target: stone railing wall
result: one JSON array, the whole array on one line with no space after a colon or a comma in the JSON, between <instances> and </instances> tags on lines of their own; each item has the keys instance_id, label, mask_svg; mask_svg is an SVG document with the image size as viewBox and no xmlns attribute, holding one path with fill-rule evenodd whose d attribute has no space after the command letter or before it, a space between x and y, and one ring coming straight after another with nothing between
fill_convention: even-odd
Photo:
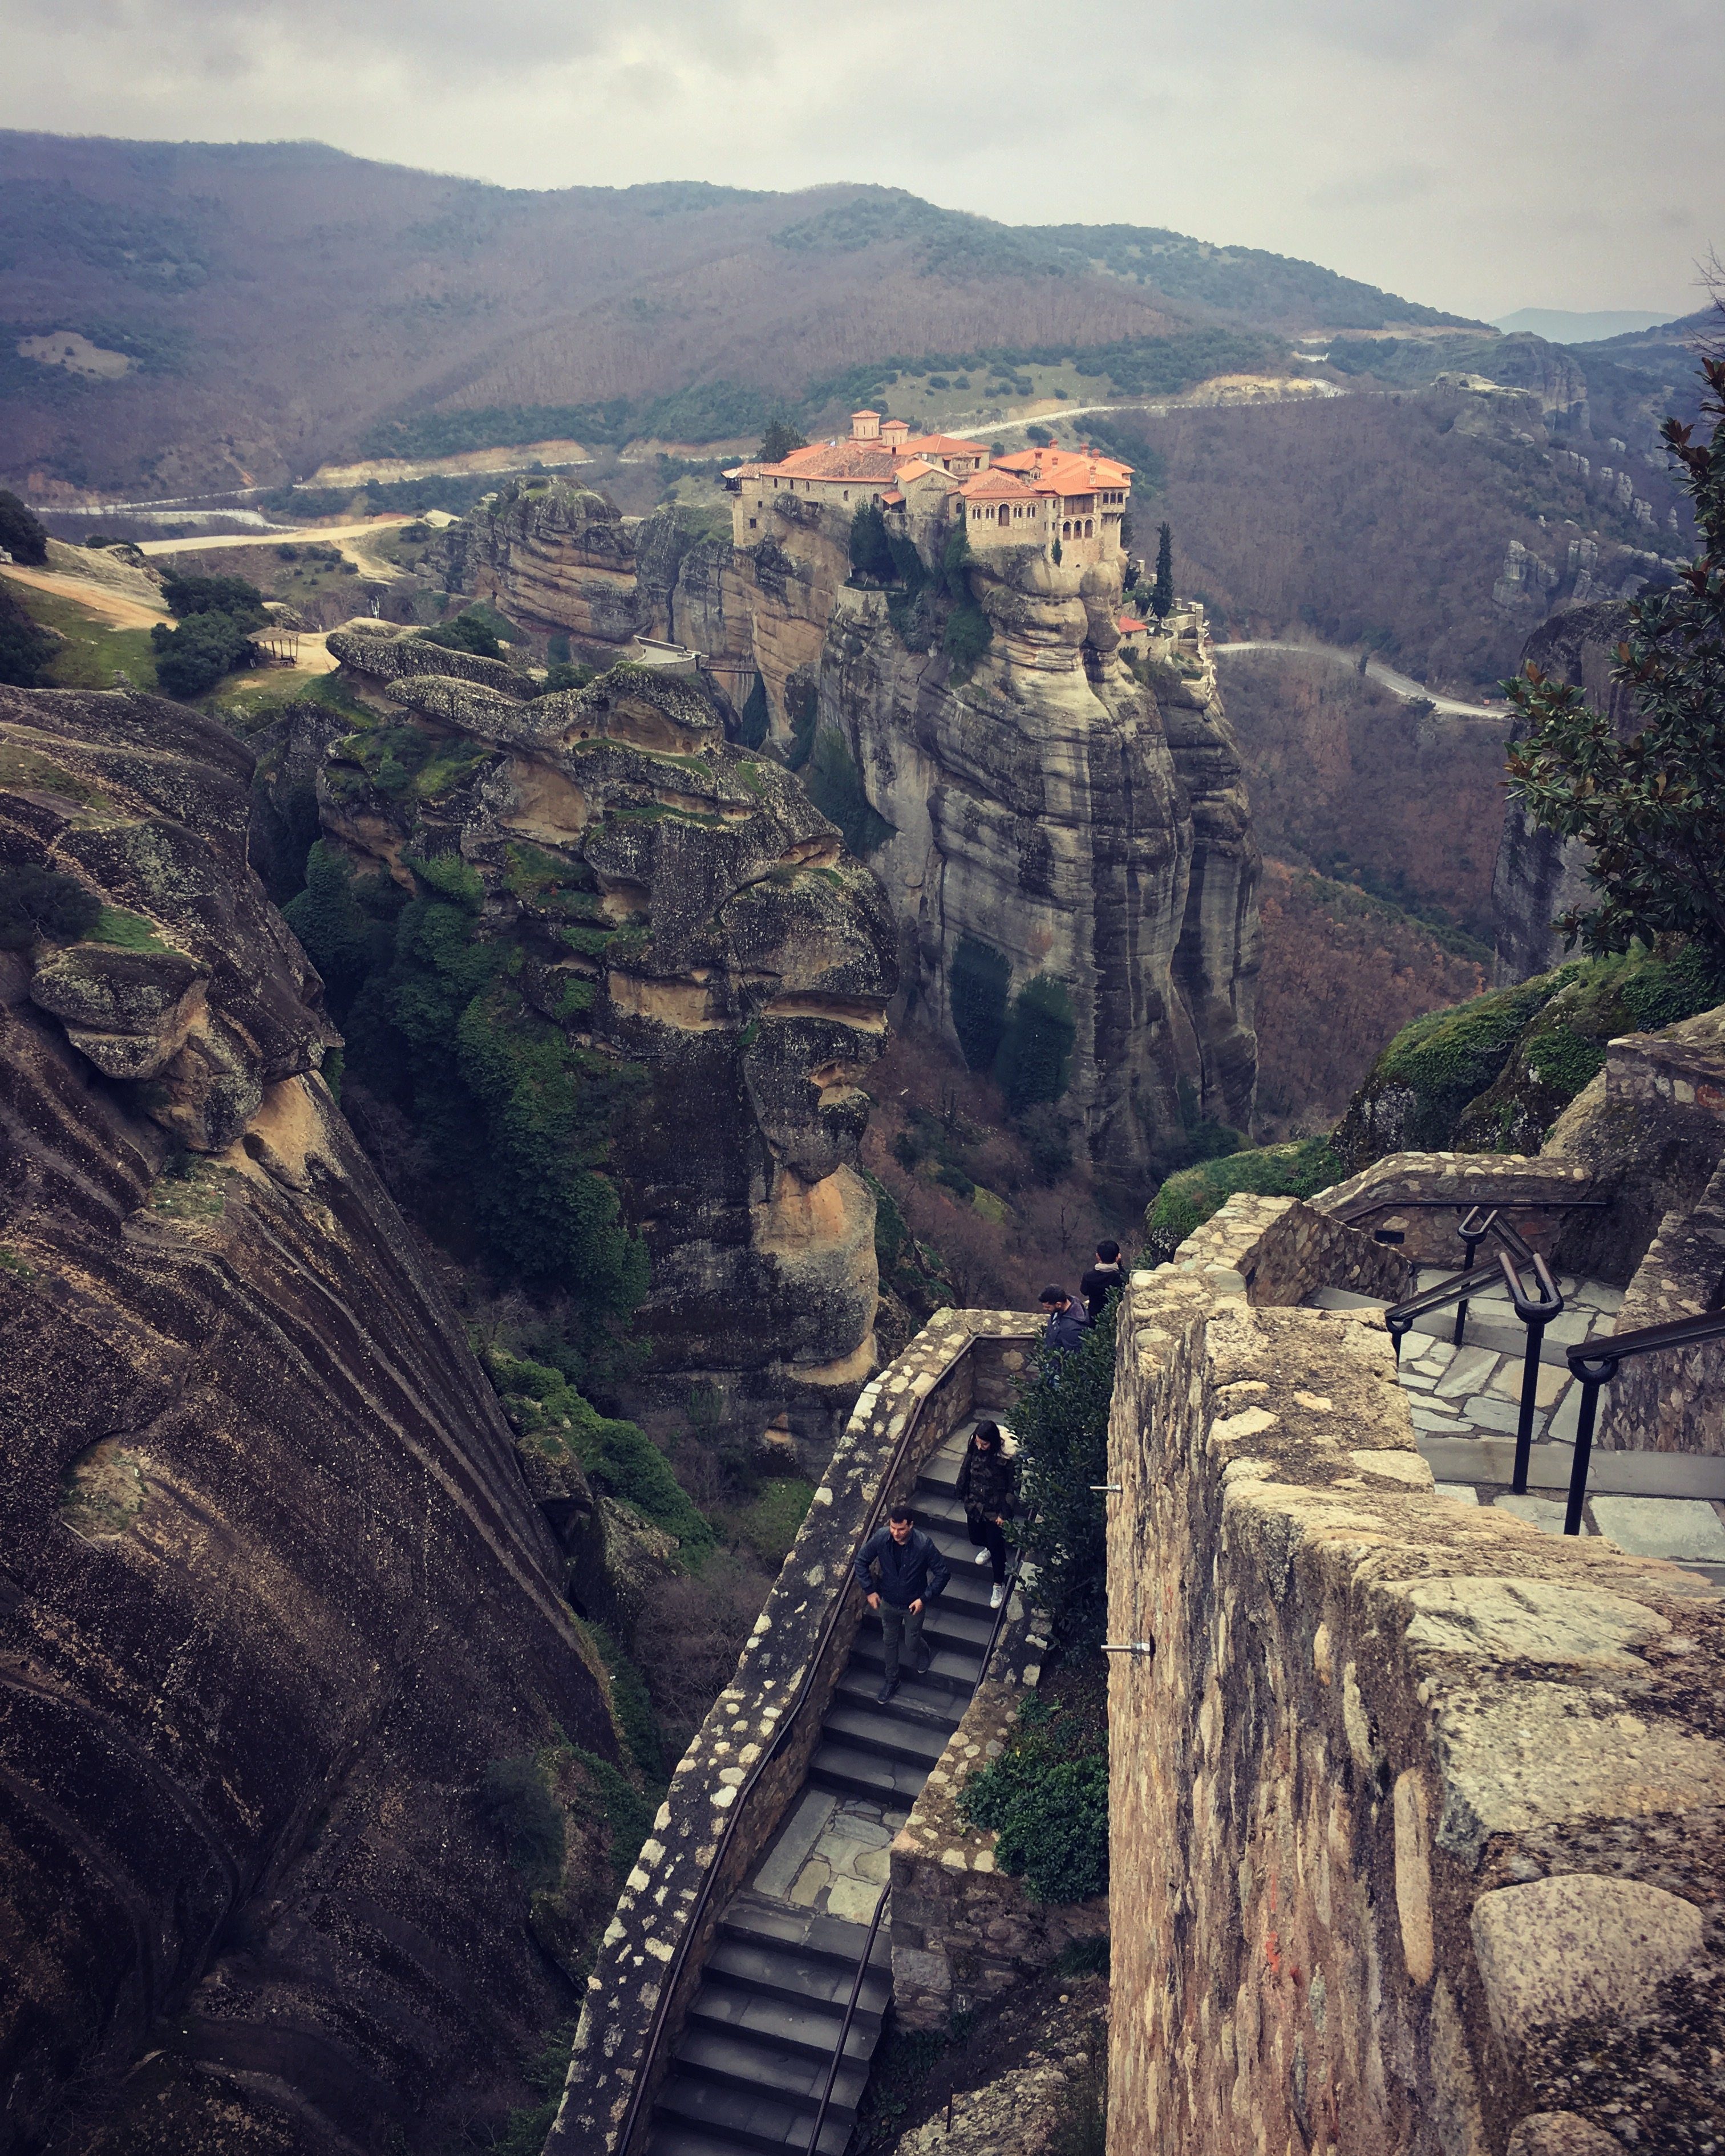
<instances>
[{"instance_id":1,"label":"stone railing wall","mask_svg":"<svg viewBox=\"0 0 1725 2156\"><path fill-rule=\"evenodd\" d=\"M1599 1441L1605 1448L1725 1455L1725 1342L1717 1341L1685 1350L1661 1352L1625 1360L1607 1391L1610 1413L1602 1417ZM1721 1166L1693 1208L1668 1214L1626 1293L1614 1329L1624 1333L1725 1307L1725 1166Z\"/></svg>"},{"instance_id":2,"label":"stone railing wall","mask_svg":"<svg viewBox=\"0 0 1725 2156\"><path fill-rule=\"evenodd\" d=\"M1725 2135L1717 2059L1725 2040L1725 1929L1719 1920L1725 1761L1716 1707L1725 1662L1725 1606L1698 1577L1440 1496L1420 1455L1377 1315L1255 1306L1194 1265L1134 1276L1122 1312L1110 1445L1109 1635L1155 1650L1111 1656L1111 2156L1241 2156L1270 2148L1368 2156L1607 2156L1615 2150L1697 2148Z\"/></svg>"},{"instance_id":3,"label":"stone railing wall","mask_svg":"<svg viewBox=\"0 0 1725 2156\"><path fill-rule=\"evenodd\" d=\"M1214 1293L1244 1293L1254 1305L1295 1305L1320 1285L1345 1288L1394 1301L1411 1290L1414 1267L1399 1248L1374 1242L1370 1231L1353 1228L1296 1199L1236 1194L1178 1247L1172 1264L1173 1271L1198 1274Z\"/></svg>"},{"instance_id":4,"label":"stone railing wall","mask_svg":"<svg viewBox=\"0 0 1725 2156\"><path fill-rule=\"evenodd\" d=\"M637 2080L647 2076L629 2149L643 2146L654 2087L665 2071L726 1902L773 1837L803 1782L838 1679L850 1655L864 1603L851 1584L851 1560L877 1510L908 1493L924 1460L975 1406L1007 1408L1039 1322L1024 1313L942 1311L860 1396L729 1687L721 1694L673 1774L670 1792L619 1899L588 1982L562 2104L546 2144L547 2156L626 2156L620 2136ZM665 1983L673 1989L655 2036L655 2024Z\"/></svg>"},{"instance_id":5,"label":"stone railing wall","mask_svg":"<svg viewBox=\"0 0 1725 2156\"><path fill-rule=\"evenodd\" d=\"M1071 1942L1106 1934L1109 1917L1106 1896L1070 1905L1037 1902L1022 1880L995 1870L996 1831L972 1825L959 1816L958 1799L968 1779L1002 1753L1024 1694L1035 1686L1050 1642L1043 1613L1018 1605L1003 1630L982 1682L891 1849L891 1949L895 2015L900 2026L917 2030L947 2030L953 2013L999 1995L1050 1963Z\"/></svg>"},{"instance_id":6,"label":"stone railing wall","mask_svg":"<svg viewBox=\"0 0 1725 2156\"><path fill-rule=\"evenodd\" d=\"M1481 1154L1402 1152L1386 1156L1347 1180L1317 1194L1310 1202L1314 1209L1332 1216L1363 1206L1374 1209L1356 1223L1368 1236L1382 1232L1400 1236L1397 1249L1413 1262L1460 1269L1466 1253L1456 1233L1457 1222L1469 1206L1512 1204L1514 1226L1557 1269L1594 1271L1622 1285L1637 1252L1625 1254L1615 1268L1588 1262L1598 1235L1599 1213L1589 1209L1567 1209L1562 1201L1604 1194L1585 1167L1561 1158ZM1408 1203L1399 1211L1395 1201L1442 1201L1438 1204Z\"/></svg>"}]
</instances>

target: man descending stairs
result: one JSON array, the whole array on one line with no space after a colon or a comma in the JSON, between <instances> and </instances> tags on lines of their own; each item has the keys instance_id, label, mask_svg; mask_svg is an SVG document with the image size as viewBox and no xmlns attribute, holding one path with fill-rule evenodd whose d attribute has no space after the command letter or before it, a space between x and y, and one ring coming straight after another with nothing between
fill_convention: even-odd
<instances>
[{"instance_id":1,"label":"man descending stairs","mask_svg":"<svg viewBox=\"0 0 1725 2156\"><path fill-rule=\"evenodd\" d=\"M913 1491L911 1530L932 1546L927 1577L948 1576L922 1614L922 1666L911 1670L916 1648L906 1639L896 1687L886 1689L887 1642L878 1613L865 1611L848 1665L839 1679L802 1789L762 1864L727 1907L655 2109L649 2156L736 2156L739 2149L807 2151L879 1896L886 1890L889 1846L969 1702L994 1630L988 1573L976 1565L957 1487L969 1425L929 1460ZM817 2156L840 2156L850 2137L891 1993L890 1942L883 1925L869 1957Z\"/></svg>"}]
</instances>

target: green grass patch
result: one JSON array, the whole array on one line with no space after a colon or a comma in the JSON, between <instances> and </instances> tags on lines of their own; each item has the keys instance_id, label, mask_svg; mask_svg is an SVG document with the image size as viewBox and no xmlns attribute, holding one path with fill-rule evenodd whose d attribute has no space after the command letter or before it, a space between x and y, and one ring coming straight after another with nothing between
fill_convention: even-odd
<instances>
[{"instance_id":1,"label":"green grass patch","mask_svg":"<svg viewBox=\"0 0 1725 2156\"><path fill-rule=\"evenodd\" d=\"M8 588L32 619L65 639L46 670L51 685L69 688L110 690L116 670L124 672L136 688L154 692L158 687L155 655L147 629L115 628L106 619L66 596L8 579Z\"/></svg>"},{"instance_id":2,"label":"green grass patch","mask_svg":"<svg viewBox=\"0 0 1725 2156\"><path fill-rule=\"evenodd\" d=\"M1163 1183L1145 1214L1151 1254L1158 1260L1171 1257L1175 1249L1237 1192L1307 1198L1343 1178L1343 1165L1326 1137L1312 1137L1255 1150L1240 1151L1180 1171Z\"/></svg>"},{"instance_id":3,"label":"green grass patch","mask_svg":"<svg viewBox=\"0 0 1725 2156\"><path fill-rule=\"evenodd\" d=\"M153 924L136 914L104 905L99 919L85 940L135 951L165 953L174 948L159 937Z\"/></svg>"},{"instance_id":4,"label":"green grass patch","mask_svg":"<svg viewBox=\"0 0 1725 2156\"><path fill-rule=\"evenodd\" d=\"M738 1537L747 1543L769 1569L777 1572L788 1556L813 1502L814 1485L798 1478L786 1477L767 1480L748 1507L726 1515L725 1523Z\"/></svg>"}]
</instances>

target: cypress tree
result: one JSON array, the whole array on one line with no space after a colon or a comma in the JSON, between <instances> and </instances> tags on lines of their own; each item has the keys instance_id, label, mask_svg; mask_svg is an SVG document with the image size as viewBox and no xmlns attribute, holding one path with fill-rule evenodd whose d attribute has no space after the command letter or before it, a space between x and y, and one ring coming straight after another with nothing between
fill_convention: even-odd
<instances>
[{"instance_id":1,"label":"cypress tree","mask_svg":"<svg viewBox=\"0 0 1725 2156\"><path fill-rule=\"evenodd\" d=\"M1156 575L1151 598L1151 607L1158 621L1165 621L1172 609L1174 594L1172 567L1172 539L1170 525L1164 521L1159 525Z\"/></svg>"}]
</instances>

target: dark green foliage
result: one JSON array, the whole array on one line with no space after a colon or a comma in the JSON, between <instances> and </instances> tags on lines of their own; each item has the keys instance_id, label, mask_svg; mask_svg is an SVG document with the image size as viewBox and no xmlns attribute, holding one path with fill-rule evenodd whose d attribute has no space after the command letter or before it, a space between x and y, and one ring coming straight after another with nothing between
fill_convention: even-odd
<instances>
[{"instance_id":1,"label":"dark green foliage","mask_svg":"<svg viewBox=\"0 0 1725 2156\"><path fill-rule=\"evenodd\" d=\"M892 1274L908 1237L908 1228L901 1212L890 1192L874 1178L865 1178L875 1197L876 1208L874 1239L878 1267L883 1279Z\"/></svg>"},{"instance_id":2,"label":"dark green foliage","mask_svg":"<svg viewBox=\"0 0 1725 2156\"><path fill-rule=\"evenodd\" d=\"M649 1830L657 1806L657 1799L646 1797L615 1764L576 1745L567 1748L594 1786L608 1830L610 1865L615 1886L620 1890L634 1866Z\"/></svg>"},{"instance_id":3,"label":"dark green foliage","mask_svg":"<svg viewBox=\"0 0 1725 2156\"><path fill-rule=\"evenodd\" d=\"M996 1072L1009 1106L1016 1114L1035 1104L1056 1102L1065 1091L1076 1035L1076 1020L1070 998L1063 983L1040 974L1025 983L1014 1000L999 1053Z\"/></svg>"},{"instance_id":4,"label":"dark green foliage","mask_svg":"<svg viewBox=\"0 0 1725 2156\"><path fill-rule=\"evenodd\" d=\"M604 1661L610 1681L614 1720L634 1763L645 1782L660 1787L668 1780L658 1724L643 1674L606 1626L588 1620L586 1625Z\"/></svg>"},{"instance_id":5,"label":"dark green foliage","mask_svg":"<svg viewBox=\"0 0 1725 2156\"><path fill-rule=\"evenodd\" d=\"M1054 443L1055 437L1051 430L1038 424L1032 424L1025 429L1027 439L1031 444L1040 446L1046 446Z\"/></svg>"},{"instance_id":6,"label":"dark green foliage","mask_svg":"<svg viewBox=\"0 0 1725 2156\"><path fill-rule=\"evenodd\" d=\"M1154 583L1150 600L1151 608L1158 621L1165 621L1172 609L1174 598L1172 564L1172 540L1170 526L1165 521L1158 525L1158 554Z\"/></svg>"},{"instance_id":7,"label":"dark green foliage","mask_svg":"<svg viewBox=\"0 0 1725 2156\"><path fill-rule=\"evenodd\" d=\"M877 813L869 801L860 771L843 737L834 728L819 729L803 782L814 806L839 828L848 850L861 857L873 852L893 835L895 828Z\"/></svg>"},{"instance_id":8,"label":"dark green foliage","mask_svg":"<svg viewBox=\"0 0 1725 2156\"><path fill-rule=\"evenodd\" d=\"M1013 1734L1003 1754L966 1784L959 1799L960 1813L977 1825L997 1830L996 1861L1008 1873L1022 1876L1039 1901L1074 1902L1106 1892L1108 1876L1108 1776L1106 1730L1095 1727L1095 1719L1031 1695L1021 1702Z\"/></svg>"},{"instance_id":9,"label":"dark green foliage","mask_svg":"<svg viewBox=\"0 0 1725 2156\"><path fill-rule=\"evenodd\" d=\"M1073 1137L1076 1119L1051 1103L1036 1103L1024 1111L1017 1119L1017 1132L1029 1154L1032 1170L1038 1182L1051 1185L1071 1170L1074 1163Z\"/></svg>"},{"instance_id":10,"label":"dark green foliage","mask_svg":"<svg viewBox=\"0 0 1725 2156\"><path fill-rule=\"evenodd\" d=\"M880 506L871 499L859 505L852 519L849 545L850 559L853 572L883 584L892 580L895 572L894 556Z\"/></svg>"},{"instance_id":11,"label":"dark green foliage","mask_svg":"<svg viewBox=\"0 0 1725 2156\"><path fill-rule=\"evenodd\" d=\"M1533 666L1503 686L1524 724L1509 749L1509 791L1540 827L1584 843L1592 855L1586 871L1598 902L1570 909L1555 925L1592 952L1620 952L1664 935L1692 938L1725 964L1725 359L1706 359L1702 411L1713 421L1708 442L1695 443L1691 426L1667 419L1663 432L1691 501L1703 551L1671 583L1633 598L1613 678L1635 690L1639 728L1625 740L1578 687L1542 675Z\"/></svg>"},{"instance_id":12,"label":"dark green foliage","mask_svg":"<svg viewBox=\"0 0 1725 2156\"><path fill-rule=\"evenodd\" d=\"M603 1174L612 1121L639 1084L639 1072L572 1045L523 1001L507 970L508 952L484 940L479 919L484 890L475 870L453 854L410 863L424 889L401 911L388 963L373 968L352 1000L347 1021L351 1075L409 1116L435 1163L439 1224L459 1241L471 1238L503 1275L577 1291L590 1337L632 1312L646 1290L645 1250L621 1224L616 1194ZM335 931L350 939L355 923L342 910Z\"/></svg>"},{"instance_id":13,"label":"dark green foliage","mask_svg":"<svg viewBox=\"0 0 1725 2156\"><path fill-rule=\"evenodd\" d=\"M595 677L595 670L589 666L566 660L554 663L548 667L544 680L533 689L535 697L587 687Z\"/></svg>"},{"instance_id":14,"label":"dark green foliage","mask_svg":"<svg viewBox=\"0 0 1725 2156\"><path fill-rule=\"evenodd\" d=\"M259 588L244 579L232 576L189 575L168 577L164 584L164 600L170 612L183 622L187 617L210 613L226 614L247 629L259 628L267 619Z\"/></svg>"},{"instance_id":15,"label":"dark green foliage","mask_svg":"<svg viewBox=\"0 0 1725 2156\"><path fill-rule=\"evenodd\" d=\"M1430 1013L1403 1029L1380 1056L1366 1083L1368 1091L1404 1086L1414 1096L1414 1109L1403 1127L1402 1144L1412 1149L1445 1147L1461 1110L1498 1076L1525 1026L1564 983L1562 971L1483 994L1452 1009Z\"/></svg>"},{"instance_id":16,"label":"dark green foliage","mask_svg":"<svg viewBox=\"0 0 1725 2156\"><path fill-rule=\"evenodd\" d=\"M712 1528L679 1486L665 1459L634 1424L601 1415L578 1390L562 1369L512 1356L494 1348L484 1357L490 1374L520 1435L549 1453L564 1448L577 1459L591 1481L677 1537L685 1548L699 1553L711 1545Z\"/></svg>"},{"instance_id":17,"label":"dark green foliage","mask_svg":"<svg viewBox=\"0 0 1725 2156\"><path fill-rule=\"evenodd\" d=\"M503 654L497 634L485 613L470 607L445 624L419 630L420 638L444 648L464 651L486 658L499 659Z\"/></svg>"},{"instance_id":18,"label":"dark green foliage","mask_svg":"<svg viewBox=\"0 0 1725 2156\"><path fill-rule=\"evenodd\" d=\"M1022 1458L1021 1491L1025 1517L1019 1537L1038 1571L1038 1599L1050 1614L1056 1636L1069 1657L1101 1641L1106 1610L1105 1516L1090 1486L1106 1482L1107 1420L1114 1378L1115 1304L1087 1331L1079 1348L1064 1356L1038 1348L1011 1422Z\"/></svg>"},{"instance_id":19,"label":"dark green foliage","mask_svg":"<svg viewBox=\"0 0 1725 2156\"><path fill-rule=\"evenodd\" d=\"M768 422L755 461L773 465L780 462L796 449L808 446L805 439L797 429L787 420L776 418Z\"/></svg>"},{"instance_id":20,"label":"dark green foliage","mask_svg":"<svg viewBox=\"0 0 1725 2156\"><path fill-rule=\"evenodd\" d=\"M992 1070L1005 1032L1010 975L1009 962L1004 955L967 935L960 938L951 967L949 990L953 1028L969 1070Z\"/></svg>"},{"instance_id":21,"label":"dark green foliage","mask_svg":"<svg viewBox=\"0 0 1725 2156\"><path fill-rule=\"evenodd\" d=\"M10 553L15 562L29 566L39 566L46 561L48 534L45 527L20 498L12 491L0 488L0 547Z\"/></svg>"},{"instance_id":22,"label":"dark green foliage","mask_svg":"<svg viewBox=\"0 0 1725 2156\"><path fill-rule=\"evenodd\" d=\"M1145 1216L1149 1253L1158 1262L1172 1256L1173 1250L1236 1191L1305 1198L1343 1179L1346 1170L1326 1137L1314 1137L1257 1150L1241 1150L1170 1176L1162 1185Z\"/></svg>"},{"instance_id":23,"label":"dark green foliage","mask_svg":"<svg viewBox=\"0 0 1725 2156\"><path fill-rule=\"evenodd\" d=\"M766 393L746 384L725 380L694 384L657 398L636 400L620 398L579 406L512 406L423 413L375 425L361 439L361 454L375 457L429 459L543 440L574 439L590 444L619 444L637 437L693 442L717 441L764 431L771 423L773 401ZM440 506L435 501L403 506Z\"/></svg>"},{"instance_id":24,"label":"dark green foliage","mask_svg":"<svg viewBox=\"0 0 1725 2156\"><path fill-rule=\"evenodd\" d=\"M341 851L321 840L312 844L305 859L305 888L283 908L284 916L324 981L330 1009L340 1023L371 972L388 962L393 939L392 923L405 902L403 895L388 877L377 875L356 886L355 864Z\"/></svg>"},{"instance_id":25,"label":"dark green foliage","mask_svg":"<svg viewBox=\"0 0 1725 2156\"><path fill-rule=\"evenodd\" d=\"M566 1850L564 1815L538 1763L528 1757L495 1759L487 1764L480 1781L480 1809L506 1838L509 1861L531 1889L553 1887L561 1879Z\"/></svg>"},{"instance_id":26,"label":"dark green foliage","mask_svg":"<svg viewBox=\"0 0 1725 2156\"><path fill-rule=\"evenodd\" d=\"M47 685L46 670L59 647L59 638L38 624L0 582L0 683L26 688Z\"/></svg>"},{"instance_id":27,"label":"dark green foliage","mask_svg":"<svg viewBox=\"0 0 1725 2156\"><path fill-rule=\"evenodd\" d=\"M942 558L942 578L952 605L943 631L942 649L952 666L954 680L967 680L975 665L992 641L993 624L971 593L968 572L973 559L964 525L959 523L949 537Z\"/></svg>"},{"instance_id":28,"label":"dark green foliage","mask_svg":"<svg viewBox=\"0 0 1725 2156\"><path fill-rule=\"evenodd\" d=\"M770 726L770 709L762 677L757 675L743 706L740 718L739 737L743 746L751 749L759 749L765 743Z\"/></svg>"},{"instance_id":29,"label":"dark green foliage","mask_svg":"<svg viewBox=\"0 0 1725 2156\"><path fill-rule=\"evenodd\" d=\"M0 949L27 949L39 935L60 942L74 942L90 934L100 921L104 909L100 898L74 876L33 864L0 865Z\"/></svg>"},{"instance_id":30,"label":"dark green foliage","mask_svg":"<svg viewBox=\"0 0 1725 2156\"><path fill-rule=\"evenodd\" d=\"M1055 1966L1059 1974L1072 1976L1091 1974L1108 1975L1111 1965L1111 1942L1107 1934L1099 1937L1080 1939L1066 1946L1056 1958Z\"/></svg>"},{"instance_id":31,"label":"dark green foliage","mask_svg":"<svg viewBox=\"0 0 1725 2156\"><path fill-rule=\"evenodd\" d=\"M524 2065L522 2076L539 2094L539 2102L511 2108L499 2129L488 2133L485 2145L488 2156L540 2156L562 2102L576 2027L572 2020L550 2032L540 2053Z\"/></svg>"},{"instance_id":32,"label":"dark green foliage","mask_svg":"<svg viewBox=\"0 0 1725 2156\"><path fill-rule=\"evenodd\" d=\"M819 690L817 683L800 669L787 683L785 694L788 714L791 725L792 743L785 759L788 769L799 772L808 762L814 748L819 709Z\"/></svg>"},{"instance_id":33,"label":"dark green foliage","mask_svg":"<svg viewBox=\"0 0 1725 2156\"><path fill-rule=\"evenodd\" d=\"M170 696L186 701L206 693L231 672L253 665L258 654L241 622L221 611L192 613L177 628L172 629L159 623L151 628L151 637L159 685Z\"/></svg>"}]
</instances>

